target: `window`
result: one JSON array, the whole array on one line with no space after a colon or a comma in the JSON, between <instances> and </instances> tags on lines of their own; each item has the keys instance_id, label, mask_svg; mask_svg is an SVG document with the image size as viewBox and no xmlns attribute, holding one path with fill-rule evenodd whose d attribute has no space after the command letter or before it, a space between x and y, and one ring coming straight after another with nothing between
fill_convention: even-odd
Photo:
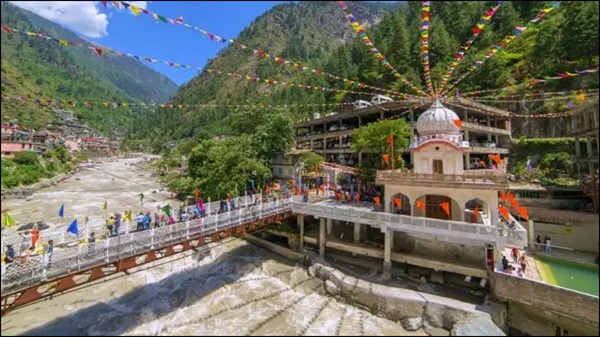
<instances>
[{"instance_id":1,"label":"window","mask_svg":"<svg viewBox=\"0 0 600 337\"><path fill-rule=\"evenodd\" d=\"M278 168L278 174L279 176L283 175L283 169L282 168Z\"/></svg>"},{"instance_id":2,"label":"window","mask_svg":"<svg viewBox=\"0 0 600 337\"><path fill-rule=\"evenodd\" d=\"M433 173L436 174L442 174L444 173L443 168L443 164L442 160L438 160L437 159L433 160Z\"/></svg>"}]
</instances>

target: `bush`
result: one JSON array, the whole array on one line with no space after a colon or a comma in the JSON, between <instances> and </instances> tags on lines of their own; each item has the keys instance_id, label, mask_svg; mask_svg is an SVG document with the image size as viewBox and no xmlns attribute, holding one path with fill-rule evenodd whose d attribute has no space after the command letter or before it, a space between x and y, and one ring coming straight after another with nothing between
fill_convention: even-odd
<instances>
[{"instance_id":1,"label":"bush","mask_svg":"<svg viewBox=\"0 0 600 337\"><path fill-rule=\"evenodd\" d=\"M18 152L17 154L16 152L14 159L14 163L21 165L35 165L39 163L39 161L38 154L33 152Z\"/></svg>"}]
</instances>

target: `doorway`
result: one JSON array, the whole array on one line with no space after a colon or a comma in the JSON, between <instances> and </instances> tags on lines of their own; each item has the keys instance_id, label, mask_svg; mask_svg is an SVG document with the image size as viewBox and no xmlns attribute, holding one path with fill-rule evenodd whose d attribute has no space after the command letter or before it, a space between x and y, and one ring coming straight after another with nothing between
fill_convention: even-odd
<instances>
[{"instance_id":1,"label":"doorway","mask_svg":"<svg viewBox=\"0 0 600 337\"><path fill-rule=\"evenodd\" d=\"M444 173L443 166L443 162L442 160L434 159L433 162L433 173L436 174L442 174Z\"/></svg>"},{"instance_id":2,"label":"doorway","mask_svg":"<svg viewBox=\"0 0 600 337\"><path fill-rule=\"evenodd\" d=\"M452 199L448 197L439 195L426 195L426 217L429 218L444 220L450 220L452 212ZM444 210L440 205L440 203L448 202L450 214L447 214Z\"/></svg>"}]
</instances>

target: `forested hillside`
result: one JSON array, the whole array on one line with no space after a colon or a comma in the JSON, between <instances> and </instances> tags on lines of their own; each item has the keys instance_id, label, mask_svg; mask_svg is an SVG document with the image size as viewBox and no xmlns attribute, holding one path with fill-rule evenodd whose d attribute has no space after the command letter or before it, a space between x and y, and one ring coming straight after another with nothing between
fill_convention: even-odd
<instances>
[{"instance_id":1,"label":"forested hillside","mask_svg":"<svg viewBox=\"0 0 600 337\"><path fill-rule=\"evenodd\" d=\"M106 57L99 57L86 48L65 48L59 44L32 37L20 36L16 33L3 32L1 36L2 79L2 95L8 97L51 98L99 101L149 101L166 102L177 89L177 85L165 76L130 58ZM1 3L1 25L20 30L38 32L53 37L87 45L90 44L75 34L45 19L6 2ZM42 127L53 118L49 110L32 102L18 103L9 99L2 99L2 121L16 123L34 128ZM124 109L115 110L98 107L91 110L81 105L73 108L95 127L105 131L117 125L128 123L137 112Z\"/></svg>"},{"instance_id":2,"label":"forested hillside","mask_svg":"<svg viewBox=\"0 0 600 337\"><path fill-rule=\"evenodd\" d=\"M321 69L338 76L363 82L370 85L407 91L371 54L350 28L340 7L334 2L302 2L277 6L259 18L239 35L238 42L290 60L301 62L310 68ZM588 69L598 65L598 1L586 2L565 2L545 18L528 29L505 49L486 61L479 69L459 83L457 89L463 92L481 89L500 88L537 78L555 75L560 72ZM351 88L340 81L293 69L230 45L223 53L208 63L207 68L239 73L242 77L203 73L181 88L173 100L173 104L245 104L262 103L281 105L351 101L360 97L319 92L246 81L243 77L247 75L309 85L340 88ZM367 23L367 34L395 68L418 87L423 88L420 33L421 3L412 1L391 7L376 3L364 8L366 2L348 2L348 6L361 23ZM460 48L472 34L472 28L485 12L498 3L488 1L433 1L431 7L430 44L431 78L437 84ZM175 109L148 115L151 125L160 126L160 130L146 130L139 136L151 138L162 143L164 139L177 139L200 134L227 134L231 132L224 117L232 113L232 109L191 107L182 111ZM454 73L452 80L460 75L487 51L534 17L544 6L546 2L505 1L491 21L475 41ZM598 73L548 83L534 90L541 91L575 90L581 88L598 88ZM513 124L516 135L551 136L547 120L534 124L516 119ZM563 100L562 105L545 102L505 106L515 112L551 112L567 109ZM293 114L307 114L320 108L291 109ZM551 132L558 137L561 133L560 128L552 128ZM381 21L379 12L386 12Z\"/></svg>"}]
</instances>

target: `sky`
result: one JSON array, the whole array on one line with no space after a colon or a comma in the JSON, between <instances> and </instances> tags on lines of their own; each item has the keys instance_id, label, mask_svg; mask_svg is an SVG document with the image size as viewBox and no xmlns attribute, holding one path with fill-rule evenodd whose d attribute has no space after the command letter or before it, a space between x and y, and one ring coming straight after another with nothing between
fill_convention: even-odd
<instances>
[{"instance_id":1,"label":"sky","mask_svg":"<svg viewBox=\"0 0 600 337\"><path fill-rule=\"evenodd\" d=\"M204 67L208 59L215 57L218 51L230 44L211 41L208 36L182 25L156 22L151 15L142 13L137 17L129 10L117 10L109 1L106 9L100 1L14 1L13 4L28 10L71 30L89 41L126 53L194 66ZM229 1L225 2L209 1L184 2L180 1L127 1L127 2L172 19L183 17L183 22L228 39L233 39L257 17L276 5L288 1ZM172 67L165 64L143 63L171 78L177 85L182 85L198 74L198 70Z\"/></svg>"}]
</instances>

